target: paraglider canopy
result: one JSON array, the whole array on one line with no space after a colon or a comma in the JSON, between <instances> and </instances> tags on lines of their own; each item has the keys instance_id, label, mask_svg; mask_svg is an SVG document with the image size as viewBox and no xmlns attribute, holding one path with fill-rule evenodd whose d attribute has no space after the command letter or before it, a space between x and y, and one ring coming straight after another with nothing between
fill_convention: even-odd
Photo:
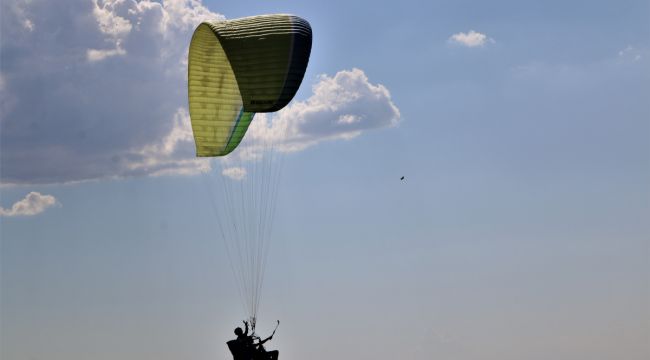
<instances>
[{"instance_id":1,"label":"paraglider canopy","mask_svg":"<svg viewBox=\"0 0 650 360\"><path fill-rule=\"evenodd\" d=\"M297 16L279 14L256 16L224 21L203 22L195 30L190 45L188 59L188 87L189 109L196 145L197 156L223 156L234 150L241 141L256 112L271 112L279 110L288 104L298 90L306 69L311 49L312 36L311 27L307 21Z\"/></svg>"}]
</instances>

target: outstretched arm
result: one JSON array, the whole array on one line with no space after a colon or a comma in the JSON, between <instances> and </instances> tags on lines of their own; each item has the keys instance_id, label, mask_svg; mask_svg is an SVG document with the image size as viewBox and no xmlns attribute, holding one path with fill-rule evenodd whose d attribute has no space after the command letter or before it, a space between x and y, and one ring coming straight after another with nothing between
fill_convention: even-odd
<instances>
[{"instance_id":1,"label":"outstretched arm","mask_svg":"<svg viewBox=\"0 0 650 360\"><path fill-rule=\"evenodd\" d=\"M260 339L258 345L261 345L268 341L272 339L276 331L278 326L279 326L279 321L278 319L276 327L273 331L271 335L267 338L263 340Z\"/></svg>"},{"instance_id":2,"label":"outstretched arm","mask_svg":"<svg viewBox=\"0 0 650 360\"><path fill-rule=\"evenodd\" d=\"M267 338L263 340L260 340L258 344L258 345L262 345L263 344L269 340L271 340L273 336L272 334L271 336L270 336Z\"/></svg>"},{"instance_id":3,"label":"outstretched arm","mask_svg":"<svg viewBox=\"0 0 650 360\"><path fill-rule=\"evenodd\" d=\"M248 323L247 321L243 321L243 322L245 325L245 330L243 335L246 336L248 335L248 329L249 331Z\"/></svg>"}]
</instances>

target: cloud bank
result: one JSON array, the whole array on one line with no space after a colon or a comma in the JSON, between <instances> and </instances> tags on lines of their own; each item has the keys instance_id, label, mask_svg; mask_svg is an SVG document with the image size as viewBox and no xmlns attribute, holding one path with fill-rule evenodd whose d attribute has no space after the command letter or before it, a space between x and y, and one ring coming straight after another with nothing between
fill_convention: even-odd
<instances>
[{"instance_id":1,"label":"cloud bank","mask_svg":"<svg viewBox=\"0 0 650 360\"><path fill-rule=\"evenodd\" d=\"M482 33L477 32L473 30L468 31L470 32L465 33L461 32L451 35L448 40L450 43L467 47L481 47L488 43L494 43L495 41L486 35Z\"/></svg>"},{"instance_id":2,"label":"cloud bank","mask_svg":"<svg viewBox=\"0 0 650 360\"><path fill-rule=\"evenodd\" d=\"M188 138L178 138L178 122L186 102L185 87L187 46L194 26L204 19L223 19L222 15L211 12L195 0L167 0L163 2L122 0L93 1L89 0L68 0L64 6L54 1L23 2L19 1L2 1L1 24L2 41L0 49L3 104L0 126L2 149L0 156L2 183L55 183L165 173L177 168L181 173L198 167L188 156L192 151ZM156 147L167 149L171 142L182 144L185 139L186 147L179 145L174 153L164 152L151 156ZM33 24L33 30L23 26L26 18Z\"/></svg>"},{"instance_id":3,"label":"cloud bank","mask_svg":"<svg viewBox=\"0 0 650 360\"><path fill-rule=\"evenodd\" d=\"M3 184L43 184L126 177L177 174L193 174L210 169L209 161L194 157L194 146L187 109L186 87L187 49L194 27L203 20L224 19L223 15L210 11L198 0L165 0L161 2L146 0L68 0L65 7L53 1L10 1L1 2L0 84L1 106L0 132L2 148L0 155L0 179ZM258 114L250 129L249 142L260 139L277 142L279 151L298 151L327 140L352 139L366 130L396 125L401 117L385 86L371 83L362 70L353 69L318 77L308 100L294 102L278 114Z\"/></svg>"},{"instance_id":4,"label":"cloud bank","mask_svg":"<svg viewBox=\"0 0 650 360\"><path fill-rule=\"evenodd\" d=\"M362 70L356 69L340 71L333 76L321 75L318 82L312 88L313 93L307 100L294 102L274 115L257 114L249 130L249 138L251 142L268 141L274 143L280 151L289 152L299 151L324 141L337 140L348 140L356 137L366 130L396 126L400 121L400 112L392 101L388 89L380 84L372 84Z\"/></svg>"},{"instance_id":5,"label":"cloud bank","mask_svg":"<svg viewBox=\"0 0 650 360\"><path fill-rule=\"evenodd\" d=\"M22 199L13 204L8 210L0 206L0 216L31 216L39 214L46 210L48 208L57 205L58 203L54 196L48 195L43 195L38 192L31 192Z\"/></svg>"}]
</instances>

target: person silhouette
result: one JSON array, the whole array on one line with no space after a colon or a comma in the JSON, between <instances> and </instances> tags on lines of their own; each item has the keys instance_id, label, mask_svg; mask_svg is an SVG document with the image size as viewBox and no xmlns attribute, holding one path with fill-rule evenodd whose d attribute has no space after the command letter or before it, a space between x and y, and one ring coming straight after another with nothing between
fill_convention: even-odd
<instances>
[{"instance_id":1,"label":"person silhouette","mask_svg":"<svg viewBox=\"0 0 650 360\"><path fill-rule=\"evenodd\" d=\"M237 337L235 340L228 341L227 344L233 356L234 360L250 360L252 359L256 349L253 343L254 341L253 336L248 334L249 329L248 322L244 321L243 322L245 325L245 330L242 330L241 327L237 327L234 332Z\"/></svg>"},{"instance_id":2,"label":"person silhouette","mask_svg":"<svg viewBox=\"0 0 650 360\"><path fill-rule=\"evenodd\" d=\"M278 350L267 351L264 347L263 344L272 339L277 329L278 322L275 328L270 336L263 340L255 334L253 324L252 332L249 336L249 324L247 321L243 321L245 328L243 331L241 327L237 327L234 332L237 337L236 339L228 341L227 344L233 356L234 360L278 360L279 354Z\"/></svg>"},{"instance_id":3,"label":"person silhouette","mask_svg":"<svg viewBox=\"0 0 650 360\"><path fill-rule=\"evenodd\" d=\"M251 338L248 334L249 328L247 320L242 322L245 324L245 330L242 330L241 327L237 327L234 331L234 332L237 336L236 340L242 343L243 344L247 343L252 342Z\"/></svg>"}]
</instances>

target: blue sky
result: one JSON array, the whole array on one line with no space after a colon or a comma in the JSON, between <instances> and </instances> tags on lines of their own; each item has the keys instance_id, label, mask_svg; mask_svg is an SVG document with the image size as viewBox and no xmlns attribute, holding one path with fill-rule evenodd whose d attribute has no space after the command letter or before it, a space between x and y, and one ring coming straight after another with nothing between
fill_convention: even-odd
<instances>
[{"instance_id":1,"label":"blue sky","mask_svg":"<svg viewBox=\"0 0 650 360\"><path fill-rule=\"evenodd\" d=\"M0 356L4 359L228 359L225 343L244 314L206 195L205 176L192 156L193 142L188 139L183 59L194 26L204 18L232 18L265 13L293 13L310 21L314 34L313 51L301 90L285 112L266 119L293 121L302 140L297 150L286 154L260 315L260 331L271 330L274 319L283 321L270 347L279 349L283 359L369 358L512 359L646 359L650 354L650 222L650 24L650 2L546 1L450 1L377 3L372 1L268 2L165 1L162 6L148 2L74 0L64 6L44 1L3 1L0 56L1 131ZM338 117L349 113L364 120L352 128L335 128ZM322 111L335 96L341 107Z\"/></svg>"}]
</instances>

